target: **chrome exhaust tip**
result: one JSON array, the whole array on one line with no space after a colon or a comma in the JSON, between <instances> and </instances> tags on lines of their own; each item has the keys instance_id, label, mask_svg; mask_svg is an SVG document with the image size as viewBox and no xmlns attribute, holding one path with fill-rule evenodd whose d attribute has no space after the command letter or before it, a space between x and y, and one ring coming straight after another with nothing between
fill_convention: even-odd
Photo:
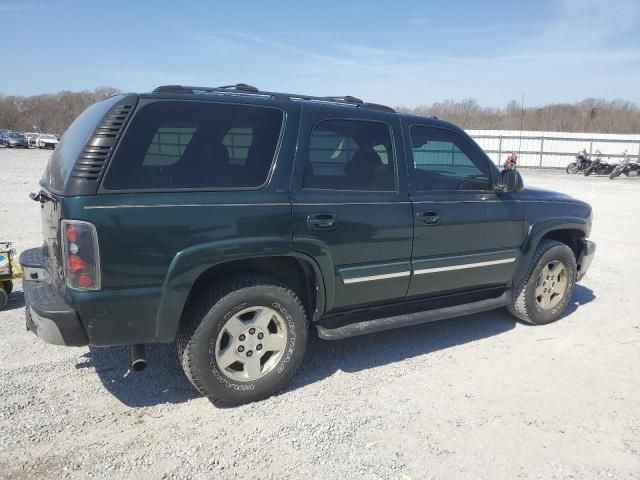
<instances>
[{"instance_id":1,"label":"chrome exhaust tip","mask_svg":"<svg viewBox=\"0 0 640 480\"><path fill-rule=\"evenodd\" d=\"M144 344L136 344L130 346L131 360L131 370L138 372L142 371L147 367L147 363Z\"/></svg>"}]
</instances>

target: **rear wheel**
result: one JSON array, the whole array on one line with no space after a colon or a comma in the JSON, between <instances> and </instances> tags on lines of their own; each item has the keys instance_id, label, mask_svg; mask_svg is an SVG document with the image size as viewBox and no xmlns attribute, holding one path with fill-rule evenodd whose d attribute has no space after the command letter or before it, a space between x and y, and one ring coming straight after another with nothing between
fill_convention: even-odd
<instances>
[{"instance_id":1,"label":"rear wheel","mask_svg":"<svg viewBox=\"0 0 640 480\"><path fill-rule=\"evenodd\" d=\"M569 174L574 174L578 173L579 169L579 167L577 163L575 162L571 162L566 168L566 172Z\"/></svg>"},{"instance_id":2,"label":"rear wheel","mask_svg":"<svg viewBox=\"0 0 640 480\"><path fill-rule=\"evenodd\" d=\"M609 174L609 178L612 179L613 179L622 174L623 168L619 168L617 167Z\"/></svg>"},{"instance_id":3,"label":"rear wheel","mask_svg":"<svg viewBox=\"0 0 640 480\"><path fill-rule=\"evenodd\" d=\"M548 324L558 319L567 307L573 295L577 270L575 257L572 250L565 244L551 240L542 240L530 263L527 273L514 292L512 302L508 307L511 313L524 322L537 325Z\"/></svg>"},{"instance_id":4,"label":"rear wheel","mask_svg":"<svg viewBox=\"0 0 640 480\"><path fill-rule=\"evenodd\" d=\"M276 280L262 275L249 274L230 278L203 291L186 307L177 339L178 354L186 375L198 391L217 403L228 404L240 404L263 399L275 393L287 384L301 363L307 346L308 324L305 309L295 293Z\"/></svg>"},{"instance_id":5,"label":"rear wheel","mask_svg":"<svg viewBox=\"0 0 640 480\"><path fill-rule=\"evenodd\" d=\"M8 281L4 281L2 285L0 285L7 293L9 295L12 293L13 289L13 282L10 280L6 280Z\"/></svg>"}]
</instances>

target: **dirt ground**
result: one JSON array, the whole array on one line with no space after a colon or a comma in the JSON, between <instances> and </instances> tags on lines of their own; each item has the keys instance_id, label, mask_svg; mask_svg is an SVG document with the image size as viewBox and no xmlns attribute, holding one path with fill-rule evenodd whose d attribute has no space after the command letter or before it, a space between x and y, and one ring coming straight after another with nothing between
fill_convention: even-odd
<instances>
[{"instance_id":1,"label":"dirt ground","mask_svg":"<svg viewBox=\"0 0 640 480\"><path fill-rule=\"evenodd\" d=\"M20 284L0 320L0 478L44 478L153 479L168 478L224 479L228 478L497 479L640 479L640 261L637 247L640 236L640 179L590 178L524 170L525 184L563 191L591 203L595 213L592 237L599 247L595 259L564 319L545 327L520 325L502 310L335 342L313 341L302 369L286 392L265 401L232 409L217 409L192 389L180 370L172 344L149 348L149 367L143 373L129 373L127 349L64 348L47 345L24 329L24 301ZM0 238L14 241L18 251L40 244L39 207L26 196L35 189L49 152L0 150Z\"/></svg>"}]
</instances>

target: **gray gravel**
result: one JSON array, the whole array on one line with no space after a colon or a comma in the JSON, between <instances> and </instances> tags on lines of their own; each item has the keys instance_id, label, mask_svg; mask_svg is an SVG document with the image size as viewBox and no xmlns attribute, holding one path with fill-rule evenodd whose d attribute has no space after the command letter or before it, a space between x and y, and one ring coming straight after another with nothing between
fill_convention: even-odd
<instances>
[{"instance_id":1,"label":"gray gravel","mask_svg":"<svg viewBox=\"0 0 640 480\"><path fill-rule=\"evenodd\" d=\"M303 368L287 391L263 402L230 409L217 409L193 390L180 371L172 345L149 348L150 366L144 373L128 373L126 349L65 348L46 345L24 329L24 299L19 284L7 310L0 312L0 478L65 478L130 479L323 478L403 479L434 478L535 478L640 479L640 338L638 257L640 181L580 177L525 171L525 183L561 190L591 202L595 210L594 235L599 251L591 270L578 289L568 315L556 324L536 328L518 324L503 310L337 342L313 341ZM0 238L14 241L19 251L40 243L39 208L27 198L42 173L48 152L0 150Z\"/></svg>"}]
</instances>

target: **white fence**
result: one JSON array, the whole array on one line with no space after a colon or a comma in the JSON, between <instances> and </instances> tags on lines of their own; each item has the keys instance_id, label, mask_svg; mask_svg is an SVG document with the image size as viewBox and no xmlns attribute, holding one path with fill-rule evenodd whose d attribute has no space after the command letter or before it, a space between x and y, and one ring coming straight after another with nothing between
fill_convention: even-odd
<instances>
[{"instance_id":1,"label":"white fence","mask_svg":"<svg viewBox=\"0 0 640 480\"><path fill-rule=\"evenodd\" d=\"M505 161L510 151L518 154L518 166L552 168L563 168L572 161L579 151L584 150L594 155L600 150L604 159L611 158L614 163L625 157L631 157L640 158L640 135L597 134L581 133L549 132L502 130L467 130L468 134L481 146L493 161L500 165Z\"/></svg>"}]
</instances>

